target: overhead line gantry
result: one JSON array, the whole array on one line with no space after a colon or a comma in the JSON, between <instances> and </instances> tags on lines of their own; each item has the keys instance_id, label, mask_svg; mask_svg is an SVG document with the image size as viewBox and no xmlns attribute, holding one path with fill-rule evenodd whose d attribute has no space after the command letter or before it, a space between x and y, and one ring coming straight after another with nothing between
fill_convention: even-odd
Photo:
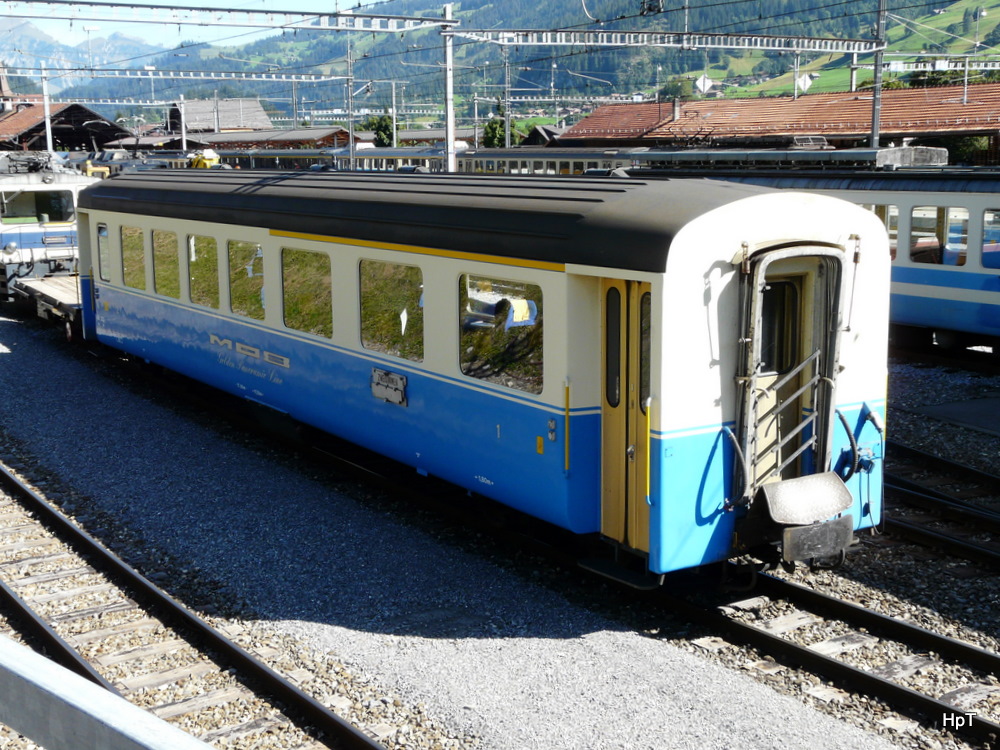
<instances>
[{"instance_id":1,"label":"overhead line gantry","mask_svg":"<svg viewBox=\"0 0 1000 750\"><path fill-rule=\"evenodd\" d=\"M397 33L428 28L435 28L456 23L436 18L355 13L348 11L329 13L284 10L266 11L189 7L174 7L147 4L100 2L79 3L72 0L30 0L26 2L8 2L0 10L0 17L11 17L37 19L37 11L32 11L33 6L46 5L46 18L73 21L98 21L110 23L143 23L200 26L217 26L268 29L354 31Z\"/></svg>"}]
</instances>

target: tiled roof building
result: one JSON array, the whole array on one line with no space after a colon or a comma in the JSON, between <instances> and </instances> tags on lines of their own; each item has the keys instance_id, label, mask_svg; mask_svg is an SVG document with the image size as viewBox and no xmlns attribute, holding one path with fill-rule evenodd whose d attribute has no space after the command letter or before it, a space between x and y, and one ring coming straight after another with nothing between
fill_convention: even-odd
<instances>
[{"instance_id":1,"label":"tiled roof building","mask_svg":"<svg viewBox=\"0 0 1000 750\"><path fill-rule=\"evenodd\" d=\"M68 103L52 103L50 107L50 112L53 147L57 150L97 150L108 141L126 135L129 131L102 117L83 105ZM0 98L0 150L46 150L46 134L44 109L41 96L37 97L37 102L27 101L35 97L17 95L17 104Z\"/></svg>"},{"instance_id":2,"label":"tiled roof building","mask_svg":"<svg viewBox=\"0 0 1000 750\"><path fill-rule=\"evenodd\" d=\"M787 143L795 136L824 136L830 143L845 146L866 145L872 129L872 95L870 91L813 94L790 97L708 100L610 105L600 108L559 137L562 144L597 145L699 145L727 146ZM884 140L961 134L997 136L1000 132L1000 82L978 85L884 90L882 97L880 133Z\"/></svg>"}]
</instances>

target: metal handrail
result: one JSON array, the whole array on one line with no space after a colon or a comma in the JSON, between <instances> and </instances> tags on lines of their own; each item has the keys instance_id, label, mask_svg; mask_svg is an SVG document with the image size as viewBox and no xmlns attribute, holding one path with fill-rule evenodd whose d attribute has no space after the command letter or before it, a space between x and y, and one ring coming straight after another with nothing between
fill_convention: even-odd
<instances>
[{"instance_id":1,"label":"metal handrail","mask_svg":"<svg viewBox=\"0 0 1000 750\"><path fill-rule=\"evenodd\" d=\"M762 391L765 393L776 391L782 387L795 377L811 362L819 358L821 351L817 349L798 365L787 373L780 379L767 388Z\"/></svg>"}]
</instances>

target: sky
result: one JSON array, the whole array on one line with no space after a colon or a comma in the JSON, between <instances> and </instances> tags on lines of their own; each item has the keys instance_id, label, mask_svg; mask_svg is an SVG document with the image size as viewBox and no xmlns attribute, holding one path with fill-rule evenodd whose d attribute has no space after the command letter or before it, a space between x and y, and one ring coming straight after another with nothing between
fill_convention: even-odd
<instances>
[{"instance_id":1,"label":"sky","mask_svg":"<svg viewBox=\"0 0 1000 750\"><path fill-rule=\"evenodd\" d=\"M61 20L48 17L59 14L60 7L43 3L7 2L0 14L7 15L9 10L30 14L31 23L65 44L78 45L88 42L87 28L92 41L118 32L169 48L186 41L215 42L224 45L241 45L260 37L268 32L239 27L136 23L117 23L101 20ZM284 12L325 13L354 9L358 6L357 0L286 0L288 5L277 0L202 0L198 2L169 3L140 1L143 6L155 5L167 8L213 8L254 11L280 10ZM378 3L365 8L360 11L377 12ZM124 14L129 6L121 2Z\"/></svg>"}]
</instances>

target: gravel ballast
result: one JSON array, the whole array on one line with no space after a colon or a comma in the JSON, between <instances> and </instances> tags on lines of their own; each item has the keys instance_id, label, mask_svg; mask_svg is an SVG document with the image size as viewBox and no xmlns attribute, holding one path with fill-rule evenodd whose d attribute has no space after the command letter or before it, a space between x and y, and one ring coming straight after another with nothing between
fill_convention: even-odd
<instances>
[{"instance_id":1,"label":"gravel ballast","mask_svg":"<svg viewBox=\"0 0 1000 750\"><path fill-rule=\"evenodd\" d=\"M874 724L866 731L864 715L844 722L669 638L653 639L592 612L484 557L439 540L380 505L360 501L241 441L233 441L124 386L65 350L54 330L0 316L0 422L7 438L88 501L93 513L106 514L146 542L151 556L161 552L212 582L218 599L242 605L255 632L271 632L284 643L291 637L325 663L385 697L367 699L393 706L391 722L417 722L434 730L429 736L383 727L386 745L417 747L546 748L885 748L893 745ZM898 746L931 747L899 733L893 739Z\"/></svg>"}]
</instances>

